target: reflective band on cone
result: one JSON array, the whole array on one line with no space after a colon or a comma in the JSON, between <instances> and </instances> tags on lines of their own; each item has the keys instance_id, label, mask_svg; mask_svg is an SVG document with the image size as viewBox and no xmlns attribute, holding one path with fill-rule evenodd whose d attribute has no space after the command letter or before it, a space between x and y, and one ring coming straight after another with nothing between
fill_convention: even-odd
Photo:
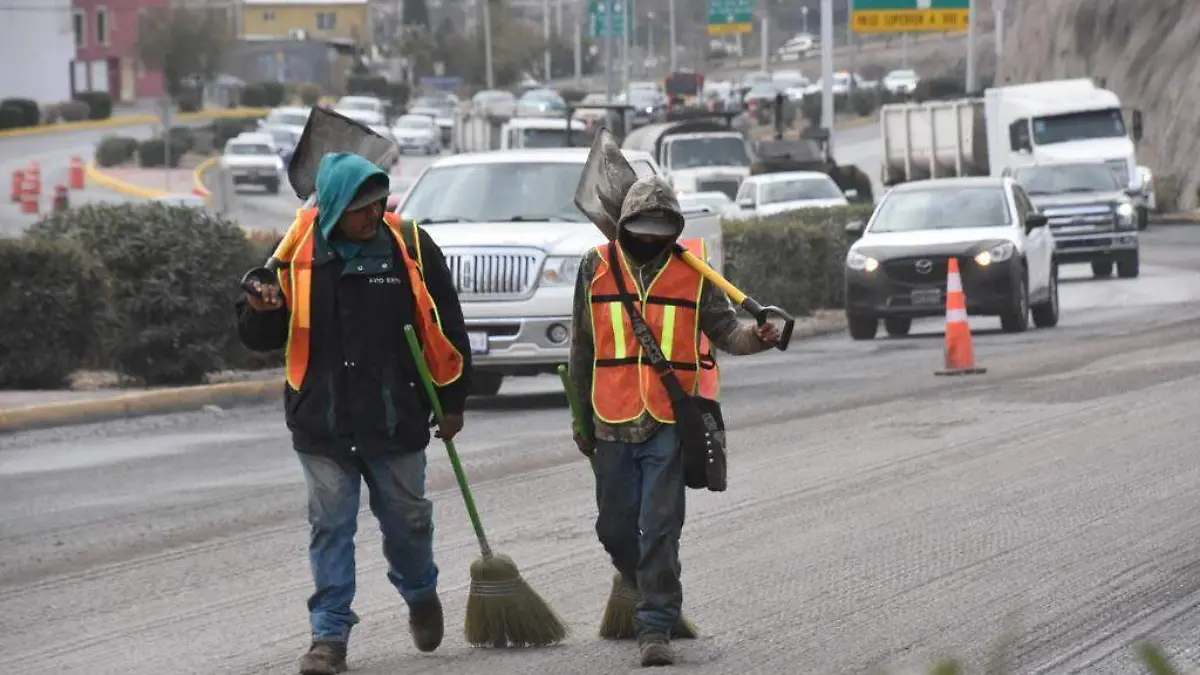
<instances>
[{"instance_id":1,"label":"reflective band on cone","mask_svg":"<svg viewBox=\"0 0 1200 675\"><path fill-rule=\"evenodd\" d=\"M957 258L950 258L948 268L946 307L945 346L944 354L946 364L943 370L936 371L936 375L961 375L986 373L986 369L975 366L973 346L966 307L966 302Z\"/></svg>"}]
</instances>

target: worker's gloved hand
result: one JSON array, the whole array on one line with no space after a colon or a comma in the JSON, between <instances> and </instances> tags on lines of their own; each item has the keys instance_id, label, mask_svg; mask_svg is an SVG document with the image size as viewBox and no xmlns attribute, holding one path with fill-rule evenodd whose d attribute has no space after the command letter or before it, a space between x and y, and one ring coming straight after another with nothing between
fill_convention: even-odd
<instances>
[{"instance_id":1,"label":"worker's gloved hand","mask_svg":"<svg viewBox=\"0 0 1200 675\"><path fill-rule=\"evenodd\" d=\"M761 325L754 326L754 332L758 339L767 345L775 345L781 339L781 331L769 321Z\"/></svg>"},{"instance_id":2,"label":"worker's gloved hand","mask_svg":"<svg viewBox=\"0 0 1200 675\"><path fill-rule=\"evenodd\" d=\"M448 441L452 440L459 433L463 427L464 422L462 414L445 414L434 435L438 438Z\"/></svg>"},{"instance_id":3,"label":"worker's gloved hand","mask_svg":"<svg viewBox=\"0 0 1200 675\"><path fill-rule=\"evenodd\" d=\"M248 282L261 294L261 298L251 293L246 293L246 298L249 305L254 309L258 311L273 311L279 309L283 306L283 297L281 289L277 286L270 284L266 284L255 280Z\"/></svg>"},{"instance_id":4,"label":"worker's gloved hand","mask_svg":"<svg viewBox=\"0 0 1200 675\"><path fill-rule=\"evenodd\" d=\"M574 433L574 442L581 453L586 457L590 458L594 456L595 450L595 445L594 441L584 438L577 433Z\"/></svg>"}]
</instances>

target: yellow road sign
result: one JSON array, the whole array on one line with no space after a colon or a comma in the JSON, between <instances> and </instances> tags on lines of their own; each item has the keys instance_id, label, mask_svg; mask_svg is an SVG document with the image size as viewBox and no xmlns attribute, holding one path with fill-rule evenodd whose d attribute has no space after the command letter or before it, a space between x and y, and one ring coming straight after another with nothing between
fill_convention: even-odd
<instances>
[{"instance_id":1,"label":"yellow road sign","mask_svg":"<svg viewBox=\"0 0 1200 675\"><path fill-rule=\"evenodd\" d=\"M754 27L753 23L729 23L725 24L708 24L708 35L713 36L735 34L746 34L754 32Z\"/></svg>"},{"instance_id":2,"label":"yellow road sign","mask_svg":"<svg viewBox=\"0 0 1200 675\"><path fill-rule=\"evenodd\" d=\"M853 14L853 31L859 33L941 32L960 31L967 30L969 25L969 9L916 9L914 10L884 10L866 11L856 10Z\"/></svg>"}]
</instances>

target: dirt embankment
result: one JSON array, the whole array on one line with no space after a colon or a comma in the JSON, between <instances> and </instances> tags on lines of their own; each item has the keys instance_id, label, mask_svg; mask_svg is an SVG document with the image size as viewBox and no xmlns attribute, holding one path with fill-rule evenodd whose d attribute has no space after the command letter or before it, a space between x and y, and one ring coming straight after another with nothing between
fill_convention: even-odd
<instances>
[{"instance_id":1,"label":"dirt embankment","mask_svg":"<svg viewBox=\"0 0 1200 675\"><path fill-rule=\"evenodd\" d=\"M1127 107L1139 108L1144 112L1145 136L1139 148L1139 161L1153 170L1163 199L1177 192L1179 208L1196 209L1200 175L1200 65L1200 0L1008 0L1004 53L995 81L1016 83L1071 77L1103 77ZM991 0L982 0L982 18L991 26ZM981 60L995 61L992 49L981 50Z\"/></svg>"}]
</instances>

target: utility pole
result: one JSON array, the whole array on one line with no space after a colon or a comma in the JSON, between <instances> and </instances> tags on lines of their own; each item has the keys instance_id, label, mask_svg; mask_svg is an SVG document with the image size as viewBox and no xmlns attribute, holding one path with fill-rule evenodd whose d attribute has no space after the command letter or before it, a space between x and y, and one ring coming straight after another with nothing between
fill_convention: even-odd
<instances>
[{"instance_id":1,"label":"utility pole","mask_svg":"<svg viewBox=\"0 0 1200 675\"><path fill-rule=\"evenodd\" d=\"M622 87L628 102L629 87L631 83L632 63L632 53L634 26L633 0L621 0L624 19L623 24L623 66L622 71L624 80Z\"/></svg>"},{"instance_id":2,"label":"utility pole","mask_svg":"<svg viewBox=\"0 0 1200 675\"><path fill-rule=\"evenodd\" d=\"M600 0L598 7L603 8L603 21L605 36L604 56L605 66L605 82L606 100L612 102L615 93L613 68L614 64L615 39L614 32L614 11L616 0Z\"/></svg>"},{"instance_id":3,"label":"utility pole","mask_svg":"<svg viewBox=\"0 0 1200 675\"><path fill-rule=\"evenodd\" d=\"M552 77L551 24L551 15L550 0L543 0L543 28L544 50L544 80L548 82Z\"/></svg>"},{"instance_id":4,"label":"utility pole","mask_svg":"<svg viewBox=\"0 0 1200 675\"><path fill-rule=\"evenodd\" d=\"M977 40L976 21L976 0L969 0L969 8L967 44L967 55L966 78L965 87L968 94L974 93L977 89L977 83L976 44Z\"/></svg>"},{"instance_id":5,"label":"utility pole","mask_svg":"<svg viewBox=\"0 0 1200 675\"><path fill-rule=\"evenodd\" d=\"M997 73L999 73L1003 52L1005 30L1005 22L1006 0L994 0L993 4L995 28L994 32L995 40L996 68Z\"/></svg>"},{"instance_id":6,"label":"utility pole","mask_svg":"<svg viewBox=\"0 0 1200 675\"><path fill-rule=\"evenodd\" d=\"M761 47L760 52L761 66L761 70L768 73L770 67L769 60L769 18L767 12L767 0L763 0L763 6L760 21L760 39Z\"/></svg>"},{"instance_id":7,"label":"utility pole","mask_svg":"<svg viewBox=\"0 0 1200 675\"><path fill-rule=\"evenodd\" d=\"M834 99L832 86L833 78L833 54L834 44L833 0L821 0L821 62L822 106L821 125L829 134L829 147L831 153L833 148L834 106Z\"/></svg>"},{"instance_id":8,"label":"utility pole","mask_svg":"<svg viewBox=\"0 0 1200 675\"><path fill-rule=\"evenodd\" d=\"M577 21L574 31L574 71L576 87L582 87L582 28Z\"/></svg>"},{"instance_id":9,"label":"utility pole","mask_svg":"<svg viewBox=\"0 0 1200 675\"><path fill-rule=\"evenodd\" d=\"M670 72L675 72L677 68L677 58L676 54L677 50L676 23L676 0L669 0L669 64Z\"/></svg>"},{"instance_id":10,"label":"utility pole","mask_svg":"<svg viewBox=\"0 0 1200 675\"><path fill-rule=\"evenodd\" d=\"M484 35L485 57L486 85L488 89L495 89L495 83L493 63L492 40L492 30L490 14L490 0L478 0L482 5Z\"/></svg>"}]
</instances>

